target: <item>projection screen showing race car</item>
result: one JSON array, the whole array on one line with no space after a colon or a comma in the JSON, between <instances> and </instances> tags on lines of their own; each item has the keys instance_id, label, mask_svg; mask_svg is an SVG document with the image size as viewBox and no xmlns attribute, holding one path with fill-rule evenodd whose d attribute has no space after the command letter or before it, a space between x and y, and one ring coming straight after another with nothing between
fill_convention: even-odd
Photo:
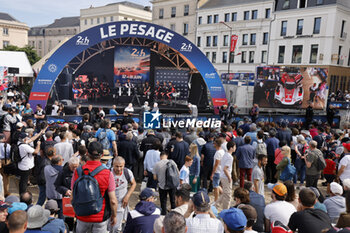
<instances>
[{"instance_id":1,"label":"projection screen showing race car","mask_svg":"<svg viewBox=\"0 0 350 233\"><path fill-rule=\"evenodd\" d=\"M267 108L306 108L311 104L314 109L324 109L326 106L328 91L327 79L328 75L328 70L324 68L300 67L278 67L267 66L263 67L257 67L257 72L254 89L254 103L258 103L260 107Z\"/></svg>"}]
</instances>

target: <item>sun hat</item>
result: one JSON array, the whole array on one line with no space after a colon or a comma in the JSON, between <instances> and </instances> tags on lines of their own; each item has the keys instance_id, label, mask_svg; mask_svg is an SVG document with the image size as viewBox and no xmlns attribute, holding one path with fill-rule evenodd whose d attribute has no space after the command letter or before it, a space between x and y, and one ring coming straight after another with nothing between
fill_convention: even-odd
<instances>
[{"instance_id":1,"label":"sun hat","mask_svg":"<svg viewBox=\"0 0 350 233\"><path fill-rule=\"evenodd\" d=\"M28 216L28 223L27 227L30 229L41 228L48 220L50 216L50 211L43 208L43 207L39 205L35 205L30 208L29 208L27 212Z\"/></svg>"}]
</instances>

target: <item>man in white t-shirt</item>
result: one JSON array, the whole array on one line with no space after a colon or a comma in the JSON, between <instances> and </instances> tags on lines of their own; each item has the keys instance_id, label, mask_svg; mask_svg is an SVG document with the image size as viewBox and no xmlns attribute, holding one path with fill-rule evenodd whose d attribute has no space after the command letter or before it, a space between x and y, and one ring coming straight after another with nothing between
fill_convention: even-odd
<instances>
[{"instance_id":1,"label":"man in white t-shirt","mask_svg":"<svg viewBox=\"0 0 350 233\"><path fill-rule=\"evenodd\" d=\"M345 156L340 160L338 168L338 172L337 177L339 177L342 182L346 179L350 179L350 143L343 143L344 150Z\"/></svg>"},{"instance_id":2,"label":"man in white t-shirt","mask_svg":"<svg viewBox=\"0 0 350 233\"><path fill-rule=\"evenodd\" d=\"M222 209L228 209L230 206L231 199L232 193L232 172L233 158L232 154L235 152L236 148L235 144L232 140L227 143L227 151L223 156L221 160L221 166L222 168L220 176L220 181L222 186L223 192L215 204L217 208L221 205Z\"/></svg>"},{"instance_id":3,"label":"man in white t-shirt","mask_svg":"<svg viewBox=\"0 0 350 233\"><path fill-rule=\"evenodd\" d=\"M297 211L293 204L290 203L285 201L285 200L287 193L287 189L285 185L281 183L277 183L273 188L272 193L272 202L265 207L264 213L266 220L265 219L266 223L265 225L266 227L265 231L270 233L270 227L272 222L278 221L287 226L289 222L289 220L292 214Z\"/></svg>"},{"instance_id":4,"label":"man in white t-shirt","mask_svg":"<svg viewBox=\"0 0 350 233\"><path fill-rule=\"evenodd\" d=\"M213 170L210 179L212 180L214 192L214 201L217 201L219 196L220 188L221 190L220 183L220 176L222 168L221 164L221 160L223 156L225 153L223 149L221 148L222 142L222 140L218 138L214 142L214 146L216 150L216 152L214 156L214 161Z\"/></svg>"},{"instance_id":5,"label":"man in white t-shirt","mask_svg":"<svg viewBox=\"0 0 350 233\"><path fill-rule=\"evenodd\" d=\"M115 191L118 202L117 215L117 223L113 227L113 232L121 232L122 226L123 221L126 221L126 217L128 216L128 207L129 199L136 187L136 182L133 175L132 171L126 168L125 167L125 161L123 157L118 156L114 160L113 165L113 169L112 173L115 181L116 187ZM128 186L129 182L131 185L128 191Z\"/></svg>"},{"instance_id":6,"label":"man in white t-shirt","mask_svg":"<svg viewBox=\"0 0 350 233\"><path fill-rule=\"evenodd\" d=\"M258 156L258 163L253 169L252 176L252 180L254 185L255 191L259 194L264 196L264 167L266 166L267 162L267 155L261 154L259 155Z\"/></svg>"},{"instance_id":7,"label":"man in white t-shirt","mask_svg":"<svg viewBox=\"0 0 350 233\"><path fill-rule=\"evenodd\" d=\"M26 133L23 133L19 134L19 143L18 141L19 156L21 157L21 161L18 164L18 173L20 177L19 188L19 194L21 194L27 191L28 182L30 173L31 173L31 170L34 166L34 155L38 154L40 150L40 143L41 145L40 139L37 143L37 145L35 149L30 146L31 145L25 144L30 140L28 137Z\"/></svg>"},{"instance_id":8,"label":"man in white t-shirt","mask_svg":"<svg viewBox=\"0 0 350 233\"><path fill-rule=\"evenodd\" d=\"M52 110L51 115L54 116L58 116L59 104L58 100L57 102L56 100L52 106Z\"/></svg>"}]
</instances>

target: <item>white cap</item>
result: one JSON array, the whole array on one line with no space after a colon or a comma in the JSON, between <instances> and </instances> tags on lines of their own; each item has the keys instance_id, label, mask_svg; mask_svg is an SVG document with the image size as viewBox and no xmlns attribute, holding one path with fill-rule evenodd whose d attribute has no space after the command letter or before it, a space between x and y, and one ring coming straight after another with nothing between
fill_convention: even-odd
<instances>
[{"instance_id":1,"label":"white cap","mask_svg":"<svg viewBox=\"0 0 350 233\"><path fill-rule=\"evenodd\" d=\"M22 128L24 125L22 122L18 122L16 125L18 128Z\"/></svg>"},{"instance_id":2,"label":"white cap","mask_svg":"<svg viewBox=\"0 0 350 233\"><path fill-rule=\"evenodd\" d=\"M330 189L333 194L337 194L342 195L343 193L343 189L341 185L335 182L332 182L330 185Z\"/></svg>"}]
</instances>

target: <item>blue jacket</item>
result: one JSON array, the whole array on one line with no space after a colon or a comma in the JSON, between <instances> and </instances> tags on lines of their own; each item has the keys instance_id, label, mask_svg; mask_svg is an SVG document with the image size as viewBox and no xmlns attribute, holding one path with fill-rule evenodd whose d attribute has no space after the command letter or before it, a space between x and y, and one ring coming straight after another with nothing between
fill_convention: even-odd
<instances>
[{"instance_id":1,"label":"blue jacket","mask_svg":"<svg viewBox=\"0 0 350 233\"><path fill-rule=\"evenodd\" d=\"M236 154L236 156L238 160L238 164L239 168L253 168L254 164L253 161L255 157L256 151L256 150L253 146L249 144L245 144L237 149Z\"/></svg>"},{"instance_id":2,"label":"blue jacket","mask_svg":"<svg viewBox=\"0 0 350 233\"><path fill-rule=\"evenodd\" d=\"M197 154L196 156L194 156L192 165L191 165L189 169L190 173L190 175L194 175L195 177L199 177L200 171L200 158Z\"/></svg>"},{"instance_id":3,"label":"blue jacket","mask_svg":"<svg viewBox=\"0 0 350 233\"><path fill-rule=\"evenodd\" d=\"M124 231L124 233L153 233L153 228L154 222L160 215L160 211L153 202L141 201L136 205L134 210L129 212L126 224Z\"/></svg>"},{"instance_id":4,"label":"blue jacket","mask_svg":"<svg viewBox=\"0 0 350 233\"><path fill-rule=\"evenodd\" d=\"M268 157L272 157L274 158L275 156L275 151L279 146L279 141L280 143L279 139L278 139L274 137L269 137L265 142L267 150ZM272 160L274 161L274 159Z\"/></svg>"}]
</instances>

